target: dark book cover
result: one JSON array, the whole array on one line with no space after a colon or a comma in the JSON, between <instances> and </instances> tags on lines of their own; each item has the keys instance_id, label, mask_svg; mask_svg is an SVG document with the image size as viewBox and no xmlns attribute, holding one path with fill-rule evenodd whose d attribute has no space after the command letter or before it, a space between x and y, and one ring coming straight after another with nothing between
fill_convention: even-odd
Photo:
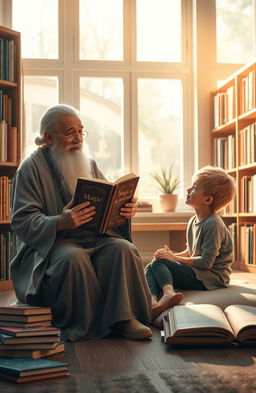
<instances>
[{"instance_id":1,"label":"dark book cover","mask_svg":"<svg viewBox=\"0 0 256 393\"><path fill-rule=\"evenodd\" d=\"M13 336L17 337L26 336L32 336L51 335L60 335L61 331L59 328L43 326L33 327L24 327L4 326L0 326L0 333L4 333L4 334Z\"/></svg>"},{"instance_id":2,"label":"dark book cover","mask_svg":"<svg viewBox=\"0 0 256 393\"><path fill-rule=\"evenodd\" d=\"M90 201L92 206L93 204L96 209L96 213L91 221L79 227L99 233L103 233L109 229L119 226L125 223L127 219L120 215L120 209L133 198L139 178L139 177L131 173L118 179L117 181L113 183L99 179L78 178L74 199L74 206L83 202Z\"/></svg>"},{"instance_id":3,"label":"dark book cover","mask_svg":"<svg viewBox=\"0 0 256 393\"><path fill-rule=\"evenodd\" d=\"M103 222L105 214L111 198L112 194L114 190L114 185L108 182L99 182L99 180L78 178L74 199L74 206L82 203L88 201L96 208L96 213L91 221L85 224L80 227L94 232L100 232L101 226Z\"/></svg>"},{"instance_id":4,"label":"dark book cover","mask_svg":"<svg viewBox=\"0 0 256 393\"><path fill-rule=\"evenodd\" d=\"M61 342L56 345L54 349L38 349L32 350L28 349L20 350L7 350L9 349L4 350L0 350L0 357L21 358L21 357L28 358L39 358L46 357L63 352L64 352L65 348L65 344Z\"/></svg>"},{"instance_id":5,"label":"dark book cover","mask_svg":"<svg viewBox=\"0 0 256 393\"><path fill-rule=\"evenodd\" d=\"M13 336L8 334L0 333L0 345L2 344L6 345L13 344L26 344L30 343L34 344L43 343L55 343L60 341L60 334L46 335L40 335L34 336L33 334L35 333L31 333L31 335L25 336Z\"/></svg>"},{"instance_id":6,"label":"dark book cover","mask_svg":"<svg viewBox=\"0 0 256 393\"><path fill-rule=\"evenodd\" d=\"M23 328L42 327L51 327L52 323L51 324L51 320L43 320L35 322L24 322L18 321L20 322L14 321L8 321L1 319L0 320L0 333L3 326L4 327L19 327Z\"/></svg>"},{"instance_id":7,"label":"dark book cover","mask_svg":"<svg viewBox=\"0 0 256 393\"><path fill-rule=\"evenodd\" d=\"M18 315L2 314L1 312L0 317L0 325L4 322L9 321L7 322L22 322L26 323L42 321L51 321L52 319L52 315L50 314L29 315ZM9 324L12 325L11 323Z\"/></svg>"},{"instance_id":8,"label":"dark book cover","mask_svg":"<svg viewBox=\"0 0 256 393\"><path fill-rule=\"evenodd\" d=\"M51 308L47 307L26 306L0 306L0 312L1 314L16 315L30 315L47 314L51 313Z\"/></svg>"},{"instance_id":9,"label":"dark book cover","mask_svg":"<svg viewBox=\"0 0 256 393\"><path fill-rule=\"evenodd\" d=\"M25 383L30 382L43 380L56 378L69 376L70 375L68 371L61 371L59 372L55 372L44 374L34 375L22 377L16 377L11 375L0 373L0 379L7 380L5 381L16 383Z\"/></svg>"},{"instance_id":10,"label":"dark book cover","mask_svg":"<svg viewBox=\"0 0 256 393\"><path fill-rule=\"evenodd\" d=\"M14 359L4 358L0 358L0 372L3 373L8 374L19 377L21 376L30 375L50 372L52 369L52 372L63 370L65 366L65 370L70 363L63 362L59 362L46 359L21 358Z\"/></svg>"}]
</instances>

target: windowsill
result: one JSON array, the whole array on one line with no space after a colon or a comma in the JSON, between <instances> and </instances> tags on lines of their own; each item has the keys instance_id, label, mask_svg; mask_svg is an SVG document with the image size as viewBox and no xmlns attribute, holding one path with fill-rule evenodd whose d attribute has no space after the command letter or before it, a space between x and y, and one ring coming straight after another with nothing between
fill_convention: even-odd
<instances>
[{"instance_id":1,"label":"windowsill","mask_svg":"<svg viewBox=\"0 0 256 393\"><path fill-rule=\"evenodd\" d=\"M141 223L141 222L145 223L149 222L153 223L172 222L186 222L188 221L190 217L194 215L194 211L184 211L166 212L162 212L158 211L160 212L137 212L135 217L131 220L135 223Z\"/></svg>"}]
</instances>

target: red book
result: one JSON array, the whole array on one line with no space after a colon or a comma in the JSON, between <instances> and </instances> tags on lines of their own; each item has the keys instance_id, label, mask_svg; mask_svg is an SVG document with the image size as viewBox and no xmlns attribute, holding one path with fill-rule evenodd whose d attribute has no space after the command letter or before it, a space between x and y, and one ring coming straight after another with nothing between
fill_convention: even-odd
<instances>
[{"instance_id":1,"label":"red book","mask_svg":"<svg viewBox=\"0 0 256 393\"><path fill-rule=\"evenodd\" d=\"M41 327L43 326L35 327L24 328L20 327L6 327L0 326L0 333L2 333L13 336L17 337L26 336L32 336L53 335L59 335L61 334L61 330L57 328L53 327Z\"/></svg>"}]
</instances>

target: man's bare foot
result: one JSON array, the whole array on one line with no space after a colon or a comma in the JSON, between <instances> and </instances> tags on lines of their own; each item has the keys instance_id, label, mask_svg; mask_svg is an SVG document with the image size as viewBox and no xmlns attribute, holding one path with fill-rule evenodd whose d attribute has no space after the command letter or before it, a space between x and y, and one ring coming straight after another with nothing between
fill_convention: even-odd
<instances>
[{"instance_id":1,"label":"man's bare foot","mask_svg":"<svg viewBox=\"0 0 256 393\"><path fill-rule=\"evenodd\" d=\"M162 312L180 303L184 297L182 293L180 292L176 293L166 294L162 296L162 297L157 304L157 305L152 307L152 321L158 317Z\"/></svg>"}]
</instances>

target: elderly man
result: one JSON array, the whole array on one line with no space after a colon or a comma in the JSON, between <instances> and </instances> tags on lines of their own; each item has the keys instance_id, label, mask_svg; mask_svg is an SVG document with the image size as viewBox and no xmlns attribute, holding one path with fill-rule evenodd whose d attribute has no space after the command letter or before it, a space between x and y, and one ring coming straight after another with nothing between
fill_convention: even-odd
<instances>
[{"instance_id":1,"label":"elderly man","mask_svg":"<svg viewBox=\"0 0 256 393\"><path fill-rule=\"evenodd\" d=\"M12 228L17 240L17 254L11 263L11 275L17 298L22 302L32 305L48 306L52 307L54 325L62 329L62 339L73 341L80 339L105 337L113 331L129 339L143 339L151 337L152 333L148 325L151 319L151 302L149 290L144 275L142 262L137 250L131 242L130 231L130 218L134 216L136 209L136 199L121 209L120 214L127 218L127 223L104 234L97 234L86 230L86 223L94 219L95 207L87 201L75 207L71 204L78 176L87 176L98 178L104 178L94 161L82 150L85 131L76 109L66 105L58 105L47 109L41 120L39 135L34 142L39 146L32 155L23 161L16 173L13 185Z\"/></svg>"}]
</instances>

